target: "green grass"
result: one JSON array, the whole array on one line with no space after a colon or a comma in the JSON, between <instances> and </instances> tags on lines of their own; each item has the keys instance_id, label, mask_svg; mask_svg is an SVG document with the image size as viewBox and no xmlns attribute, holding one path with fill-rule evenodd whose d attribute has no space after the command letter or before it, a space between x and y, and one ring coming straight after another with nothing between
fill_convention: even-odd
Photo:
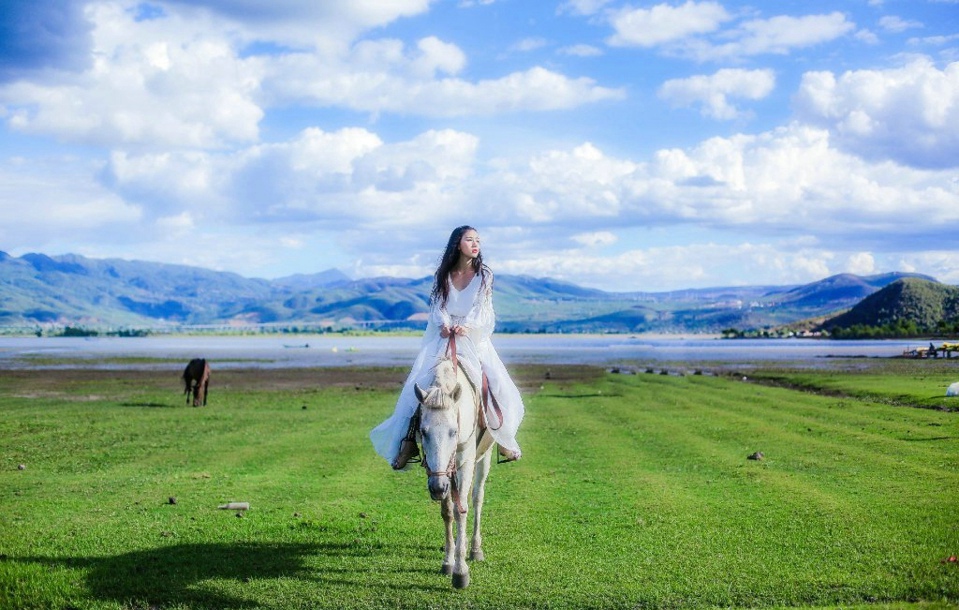
<instances>
[{"instance_id":1,"label":"green grass","mask_svg":"<svg viewBox=\"0 0 959 610\"><path fill-rule=\"evenodd\" d=\"M899 359L881 359L861 362L850 360L841 366L819 371L775 370L763 370L751 375L754 379L789 385L797 388L882 402L889 404L944 410L959 411L959 397L946 397L946 391L949 385L959 380L959 359L929 359L925 360Z\"/></svg>"},{"instance_id":2,"label":"green grass","mask_svg":"<svg viewBox=\"0 0 959 610\"><path fill-rule=\"evenodd\" d=\"M941 561L959 551L959 413L897 406L851 395L831 396L743 382L720 376L594 375L566 379L554 367L553 380L527 396L527 418L521 431L524 460L494 467L488 486L484 563L473 564L471 588L455 592L440 574L442 527L437 506L429 501L421 472L395 474L370 448L366 432L390 412L402 371L370 372L379 381L333 383L315 371L215 374L208 408L184 407L175 373L62 373L53 381L0 372L0 608L405 608L954 607L959 603L959 565ZM903 370L885 386L891 392L914 383L915 371ZM227 501L249 501L252 509L241 515L216 508ZM538 371L529 370L524 387L539 388ZM754 450L766 454L762 462L745 459Z\"/></svg>"}]
</instances>

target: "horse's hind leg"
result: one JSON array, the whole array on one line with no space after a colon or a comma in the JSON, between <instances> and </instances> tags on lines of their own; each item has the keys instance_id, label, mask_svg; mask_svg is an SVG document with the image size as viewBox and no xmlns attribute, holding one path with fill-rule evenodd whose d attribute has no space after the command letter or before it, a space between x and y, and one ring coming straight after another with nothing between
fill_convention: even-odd
<instances>
[{"instance_id":1,"label":"horse's hind leg","mask_svg":"<svg viewBox=\"0 0 959 610\"><path fill-rule=\"evenodd\" d=\"M483 508L485 496L485 485L491 464L491 452L487 451L481 460L477 463L473 488L472 493L472 499L474 514L473 530L469 558L474 561L485 561L485 556L482 547L482 540L481 527Z\"/></svg>"},{"instance_id":2,"label":"horse's hind leg","mask_svg":"<svg viewBox=\"0 0 959 610\"><path fill-rule=\"evenodd\" d=\"M447 497L441 504L441 512L444 523L445 529L444 560L441 568L441 573L448 576L453 574L455 545L453 525L454 527L453 505L451 497Z\"/></svg>"}]
</instances>

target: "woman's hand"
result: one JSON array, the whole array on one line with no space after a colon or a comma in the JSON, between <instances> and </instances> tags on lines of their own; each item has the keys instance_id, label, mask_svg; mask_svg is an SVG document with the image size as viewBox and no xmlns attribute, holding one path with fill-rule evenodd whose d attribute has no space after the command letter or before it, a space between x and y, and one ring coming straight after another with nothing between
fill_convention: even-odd
<instances>
[{"instance_id":1,"label":"woman's hand","mask_svg":"<svg viewBox=\"0 0 959 610\"><path fill-rule=\"evenodd\" d=\"M449 338L453 334L460 336L467 336L469 331L468 327L459 325L455 325L451 327L444 325L440 327L440 334L442 338Z\"/></svg>"}]
</instances>

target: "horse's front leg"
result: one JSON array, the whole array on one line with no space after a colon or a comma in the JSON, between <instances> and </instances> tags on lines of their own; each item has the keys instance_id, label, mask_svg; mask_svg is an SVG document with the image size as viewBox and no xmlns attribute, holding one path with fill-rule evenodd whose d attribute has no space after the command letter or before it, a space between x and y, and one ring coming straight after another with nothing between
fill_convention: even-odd
<instances>
[{"instance_id":1,"label":"horse's front leg","mask_svg":"<svg viewBox=\"0 0 959 610\"><path fill-rule=\"evenodd\" d=\"M441 513L444 523L445 532L444 559L441 569L441 573L448 576L453 574L455 545L453 528L454 524L454 511L453 502L451 496L447 496L441 503Z\"/></svg>"},{"instance_id":2,"label":"horse's front leg","mask_svg":"<svg viewBox=\"0 0 959 610\"><path fill-rule=\"evenodd\" d=\"M456 529L455 560L453 574L453 588L461 589L469 586L469 568L467 562L467 538L468 504L473 478L473 464L474 456L469 454L467 463L461 465L458 473L459 493L459 506L454 506Z\"/></svg>"},{"instance_id":3,"label":"horse's front leg","mask_svg":"<svg viewBox=\"0 0 959 610\"><path fill-rule=\"evenodd\" d=\"M469 558L474 561L485 561L485 556L482 547L482 540L481 527L483 507L485 496L485 484L490 470L491 462L491 452L488 450L477 464L472 495L474 518L472 539Z\"/></svg>"},{"instance_id":4,"label":"horse's front leg","mask_svg":"<svg viewBox=\"0 0 959 610\"><path fill-rule=\"evenodd\" d=\"M454 508L455 515L456 533L453 574L452 584L454 588L461 589L465 588L469 586L469 568L466 559L467 519L468 515L467 512L462 512L458 509ZM465 498L461 498L461 502L464 504L463 509L466 510L466 503Z\"/></svg>"}]
</instances>

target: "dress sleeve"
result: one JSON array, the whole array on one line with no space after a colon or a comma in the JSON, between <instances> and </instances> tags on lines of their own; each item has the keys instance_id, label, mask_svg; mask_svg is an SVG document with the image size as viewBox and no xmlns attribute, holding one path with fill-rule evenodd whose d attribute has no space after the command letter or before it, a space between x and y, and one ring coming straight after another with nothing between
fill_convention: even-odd
<instances>
[{"instance_id":1,"label":"dress sleeve","mask_svg":"<svg viewBox=\"0 0 959 610\"><path fill-rule=\"evenodd\" d=\"M440 303L440 299L437 298L431 301L428 322L428 326L438 331L443 326L451 326L451 320L450 316L446 310L445 305Z\"/></svg>"},{"instance_id":2,"label":"dress sleeve","mask_svg":"<svg viewBox=\"0 0 959 610\"><path fill-rule=\"evenodd\" d=\"M464 320L464 324L469 330L469 335L472 341L477 344L490 338L495 326L495 313L493 307L492 297L493 275L487 268L483 270L483 283L478 291L470 311Z\"/></svg>"}]
</instances>

